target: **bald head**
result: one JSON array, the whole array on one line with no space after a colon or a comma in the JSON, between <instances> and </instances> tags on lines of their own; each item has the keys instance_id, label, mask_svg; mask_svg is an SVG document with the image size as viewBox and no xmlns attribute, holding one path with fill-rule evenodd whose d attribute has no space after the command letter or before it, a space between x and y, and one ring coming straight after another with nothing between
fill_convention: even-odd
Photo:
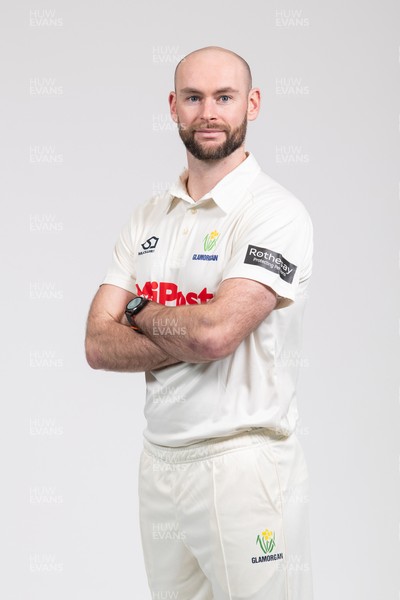
<instances>
[{"instance_id":1,"label":"bald head","mask_svg":"<svg viewBox=\"0 0 400 600\"><path fill-rule=\"evenodd\" d=\"M248 92L252 87L252 77L250 68L248 64L241 56L230 50L215 46L210 46L196 50L190 53L179 62L175 70L174 82L175 86L175 91L177 91L180 75L182 71L191 67L195 68L196 60L203 60L209 62L211 69L213 65L223 62L230 67L233 68L237 67L241 72L245 86Z\"/></svg>"}]
</instances>

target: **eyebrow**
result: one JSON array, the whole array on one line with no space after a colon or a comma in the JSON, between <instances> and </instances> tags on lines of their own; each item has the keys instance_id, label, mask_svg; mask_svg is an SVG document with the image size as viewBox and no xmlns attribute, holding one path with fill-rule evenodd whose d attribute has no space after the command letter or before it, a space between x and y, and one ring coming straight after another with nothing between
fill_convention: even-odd
<instances>
[{"instance_id":1,"label":"eyebrow","mask_svg":"<svg viewBox=\"0 0 400 600\"><path fill-rule=\"evenodd\" d=\"M221 88L215 91L214 94L235 93L239 93L239 90L233 88L228 86L228 87ZM194 94L203 95L203 92L200 91L193 88L187 87L180 90L179 93L184 94Z\"/></svg>"}]
</instances>

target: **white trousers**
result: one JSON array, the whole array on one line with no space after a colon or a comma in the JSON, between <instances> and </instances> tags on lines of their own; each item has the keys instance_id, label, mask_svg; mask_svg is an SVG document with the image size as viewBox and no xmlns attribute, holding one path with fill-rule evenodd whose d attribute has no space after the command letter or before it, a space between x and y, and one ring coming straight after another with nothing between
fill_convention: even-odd
<instances>
[{"instance_id":1,"label":"white trousers","mask_svg":"<svg viewBox=\"0 0 400 600\"><path fill-rule=\"evenodd\" d=\"M296 436L280 438L265 430L259 429L230 437L207 441L181 448L169 448L155 445L145 441L140 466L139 492L141 532L145 563L152 600L312 600L312 589L308 523L308 476L302 450Z\"/></svg>"}]
</instances>

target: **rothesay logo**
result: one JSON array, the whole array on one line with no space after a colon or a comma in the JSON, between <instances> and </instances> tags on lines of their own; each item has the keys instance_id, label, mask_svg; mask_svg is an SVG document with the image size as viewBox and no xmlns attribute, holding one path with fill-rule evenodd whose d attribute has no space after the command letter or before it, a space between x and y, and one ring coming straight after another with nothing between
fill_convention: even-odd
<instances>
[{"instance_id":1,"label":"rothesay logo","mask_svg":"<svg viewBox=\"0 0 400 600\"><path fill-rule=\"evenodd\" d=\"M244 262L248 264L262 267L279 275L281 279L291 284L297 269L297 266L286 260L281 254L265 248L249 245L247 251Z\"/></svg>"},{"instance_id":2,"label":"rothesay logo","mask_svg":"<svg viewBox=\"0 0 400 600\"><path fill-rule=\"evenodd\" d=\"M140 244L144 251L140 251L139 250L138 255L154 252L156 247L159 240L159 238L155 236L151 236L151 237L147 239L144 243Z\"/></svg>"}]
</instances>

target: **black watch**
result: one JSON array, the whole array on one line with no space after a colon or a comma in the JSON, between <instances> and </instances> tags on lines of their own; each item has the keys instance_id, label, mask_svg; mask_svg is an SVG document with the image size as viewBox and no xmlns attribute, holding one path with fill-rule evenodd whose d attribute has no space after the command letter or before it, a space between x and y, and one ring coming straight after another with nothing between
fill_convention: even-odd
<instances>
[{"instance_id":1,"label":"black watch","mask_svg":"<svg viewBox=\"0 0 400 600\"><path fill-rule=\"evenodd\" d=\"M143 333L140 329L135 323L134 318L146 305L149 301L149 299L139 296L131 300L127 305L125 310L125 314L128 321L132 328L139 333Z\"/></svg>"}]
</instances>

